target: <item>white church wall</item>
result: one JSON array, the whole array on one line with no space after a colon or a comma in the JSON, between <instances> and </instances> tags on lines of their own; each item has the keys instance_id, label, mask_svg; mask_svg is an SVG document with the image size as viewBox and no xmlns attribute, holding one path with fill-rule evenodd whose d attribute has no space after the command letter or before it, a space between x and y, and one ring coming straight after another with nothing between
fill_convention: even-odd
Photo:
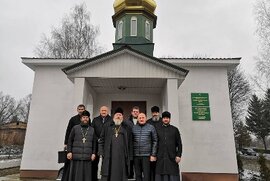
<instances>
[{"instance_id":1,"label":"white church wall","mask_svg":"<svg viewBox=\"0 0 270 181\"><path fill-rule=\"evenodd\" d=\"M181 165L182 172L217 173L237 173L237 165L234 141L233 130L229 98L229 94L227 80L227 72L226 67L182 67L191 70L182 85L180 86L179 91L180 130L183 143L183 155ZM208 93L209 95L211 117L211 121L193 121L192 118L191 93Z\"/></svg>"},{"instance_id":2,"label":"white church wall","mask_svg":"<svg viewBox=\"0 0 270 181\"><path fill-rule=\"evenodd\" d=\"M109 110L111 110L111 102L114 101L146 101L147 117L148 118L152 117L151 116L151 107L156 105L157 106L161 107L162 98L161 98L160 94L98 94L97 100L97 108L101 107L101 106L105 105L109 107ZM95 117L99 115L99 109L95 109L97 110L94 112ZM129 112L128 114L130 114Z\"/></svg>"},{"instance_id":3,"label":"white church wall","mask_svg":"<svg viewBox=\"0 0 270 181\"><path fill-rule=\"evenodd\" d=\"M27 128L25 141L22 161L20 170L57 170L63 165L57 164L57 152L63 149L65 132L70 117L76 114L76 106L74 109L73 84L62 71L60 67L44 66L40 66L36 68L32 95L32 99L28 124Z\"/></svg>"}]
</instances>

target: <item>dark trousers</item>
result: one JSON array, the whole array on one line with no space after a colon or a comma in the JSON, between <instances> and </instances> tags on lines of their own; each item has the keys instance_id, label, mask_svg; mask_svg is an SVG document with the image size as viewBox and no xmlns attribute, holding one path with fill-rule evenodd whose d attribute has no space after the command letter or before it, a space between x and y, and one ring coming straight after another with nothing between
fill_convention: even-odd
<instances>
[{"instance_id":1,"label":"dark trousers","mask_svg":"<svg viewBox=\"0 0 270 181\"><path fill-rule=\"evenodd\" d=\"M129 175L128 178L131 179L135 178L134 177L134 161L132 160L131 159L130 164L129 173L128 171Z\"/></svg>"},{"instance_id":2,"label":"dark trousers","mask_svg":"<svg viewBox=\"0 0 270 181\"><path fill-rule=\"evenodd\" d=\"M96 156L96 158L92 163L92 180L94 181L98 181L98 166L100 158L99 156Z\"/></svg>"},{"instance_id":3,"label":"dark trousers","mask_svg":"<svg viewBox=\"0 0 270 181\"><path fill-rule=\"evenodd\" d=\"M151 177L150 175L151 181L155 181L155 173L156 165L156 161L152 162L150 162L150 173Z\"/></svg>"},{"instance_id":4,"label":"dark trousers","mask_svg":"<svg viewBox=\"0 0 270 181\"><path fill-rule=\"evenodd\" d=\"M68 181L69 177L70 167L70 160L67 160L64 165L62 179L61 177L61 181Z\"/></svg>"},{"instance_id":5,"label":"dark trousers","mask_svg":"<svg viewBox=\"0 0 270 181\"><path fill-rule=\"evenodd\" d=\"M150 157L148 156L138 156L140 157L135 156L134 159L135 172L136 176L136 181L150 181Z\"/></svg>"}]
</instances>

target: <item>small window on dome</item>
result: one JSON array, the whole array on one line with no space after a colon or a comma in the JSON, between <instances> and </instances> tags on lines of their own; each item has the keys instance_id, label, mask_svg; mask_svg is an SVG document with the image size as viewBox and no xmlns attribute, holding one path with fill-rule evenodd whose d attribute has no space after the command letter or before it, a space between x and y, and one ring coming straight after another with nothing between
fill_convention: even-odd
<instances>
[{"instance_id":1,"label":"small window on dome","mask_svg":"<svg viewBox=\"0 0 270 181\"><path fill-rule=\"evenodd\" d=\"M137 36L137 17L132 17L131 20L131 26L130 35L133 36Z\"/></svg>"},{"instance_id":2,"label":"small window on dome","mask_svg":"<svg viewBox=\"0 0 270 181\"><path fill-rule=\"evenodd\" d=\"M122 38L123 36L123 21L121 21L118 23L117 32L117 38L118 40Z\"/></svg>"},{"instance_id":3,"label":"small window on dome","mask_svg":"<svg viewBox=\"0 0 270 181\"><path fill-rule=\"evenodd\" d=\"M145 38L149 40L151 39L151 29L149 21L146 21L145 24Z\"/></svg>"}]
</instances>

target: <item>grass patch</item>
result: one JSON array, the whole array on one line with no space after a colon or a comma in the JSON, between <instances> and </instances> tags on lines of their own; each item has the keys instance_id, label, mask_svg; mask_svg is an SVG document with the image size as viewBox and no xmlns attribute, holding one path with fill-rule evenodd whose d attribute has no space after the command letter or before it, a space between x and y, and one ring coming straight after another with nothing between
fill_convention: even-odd
<instances>
[{"instance_id":1,"label":"grass patch","mask_svg":"<svg viewBox=\"0 0 270 181\"><path fill-rule=\"evenodd\" d=\"M241 155L241 159L243 164L243 168L249 170L259 172L259 167L260 169L258 162L258 158L256 157L257 158L253 157L255 158L251 157L253 158L242 156ZM267 167L270 168L270 160L266 160Z\"/></svg>"},{"instance_id":2,"label":"grass patch","mask_svg":"<svg viewBox=\"0 0 270 181\"><path fill-rule=\"evenodd\" d=\"M20 167L16 167L12 168L0 169L0 177L8 175L17 174L20 172Z\"/></svg>"}]
</instances>

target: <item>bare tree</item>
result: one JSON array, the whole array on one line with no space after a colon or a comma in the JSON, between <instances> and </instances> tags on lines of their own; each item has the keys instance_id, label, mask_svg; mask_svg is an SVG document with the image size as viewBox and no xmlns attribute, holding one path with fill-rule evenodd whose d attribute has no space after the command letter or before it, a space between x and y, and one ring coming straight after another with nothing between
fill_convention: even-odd
<instances>
[{"instance_id":1,"label":"bare tree","mask_svg":"<svg viewBox=\"0 0 270 181\"><path fill-rule=\"evenodd\" d=\"M254 10L255 10L255 16L257 27L257 28L256 32L259 38L259 52L257 57L256 58L257 61L256 66L257 74L252 77L253 81L258 89L258 91L265 92L269 87L270 89L270 1L268 0L257 0L256 3Z\"/></svg>"},{"instance_id":2,"label":"bare tree","mask_svg":"<svg viewBox=\"0 0 270 181\"><path fill-rule=\"evenodd\" d=\"M228 72L228 80L229 92L231 108L232 116L234 127L235 129L235 124L236 124L240 121L244 120L246 111L248 106L249 99L251 94L251 89L249 83L239 65Z\"/></svg>"},{"instance_id":3,"label":"bare tree","mask_svg":"<svg viewBox=\"0 0 270 181\"><path fill-rule=\"evenodd\" d=\"M38 57L67 58L88 58L93 56L102 52L102 48L98 44L96 39L99 33L99 28L91 24L90 14L87 10L85 3L77 5L73 8L70 14L65 16L62 21L61 26L57 28L53 27L52 31L50 36L43 35L41 39L40 44L36 47L35 52Z\"/></svg>"},{"instance_id":4,"label":"bare tree","mask_svg":"<svg viewBox=\"0 0 270 181\"><path fill-rule=\"evenodd\" d=\"M17 112L18 118L20 121L27 122L28 120L28 119L30 108L31 99L32 95L30 94L28 95L24 98L19 101L20 106L19 107Z\"/></svg>"},{"instance_id":5,"label":"bare tree","mask_svg":"<svg viewBox=\"0 0 270 181\"><path fill-rule=\"evenodd\" d=\"M3 92L0 92L0 124L2 124L11 121L14 115L15 116L17 112L19 107L20 107L20 104L17 104L15 99L9 95L4 95Z\"/></svg>"}]
</instances>

